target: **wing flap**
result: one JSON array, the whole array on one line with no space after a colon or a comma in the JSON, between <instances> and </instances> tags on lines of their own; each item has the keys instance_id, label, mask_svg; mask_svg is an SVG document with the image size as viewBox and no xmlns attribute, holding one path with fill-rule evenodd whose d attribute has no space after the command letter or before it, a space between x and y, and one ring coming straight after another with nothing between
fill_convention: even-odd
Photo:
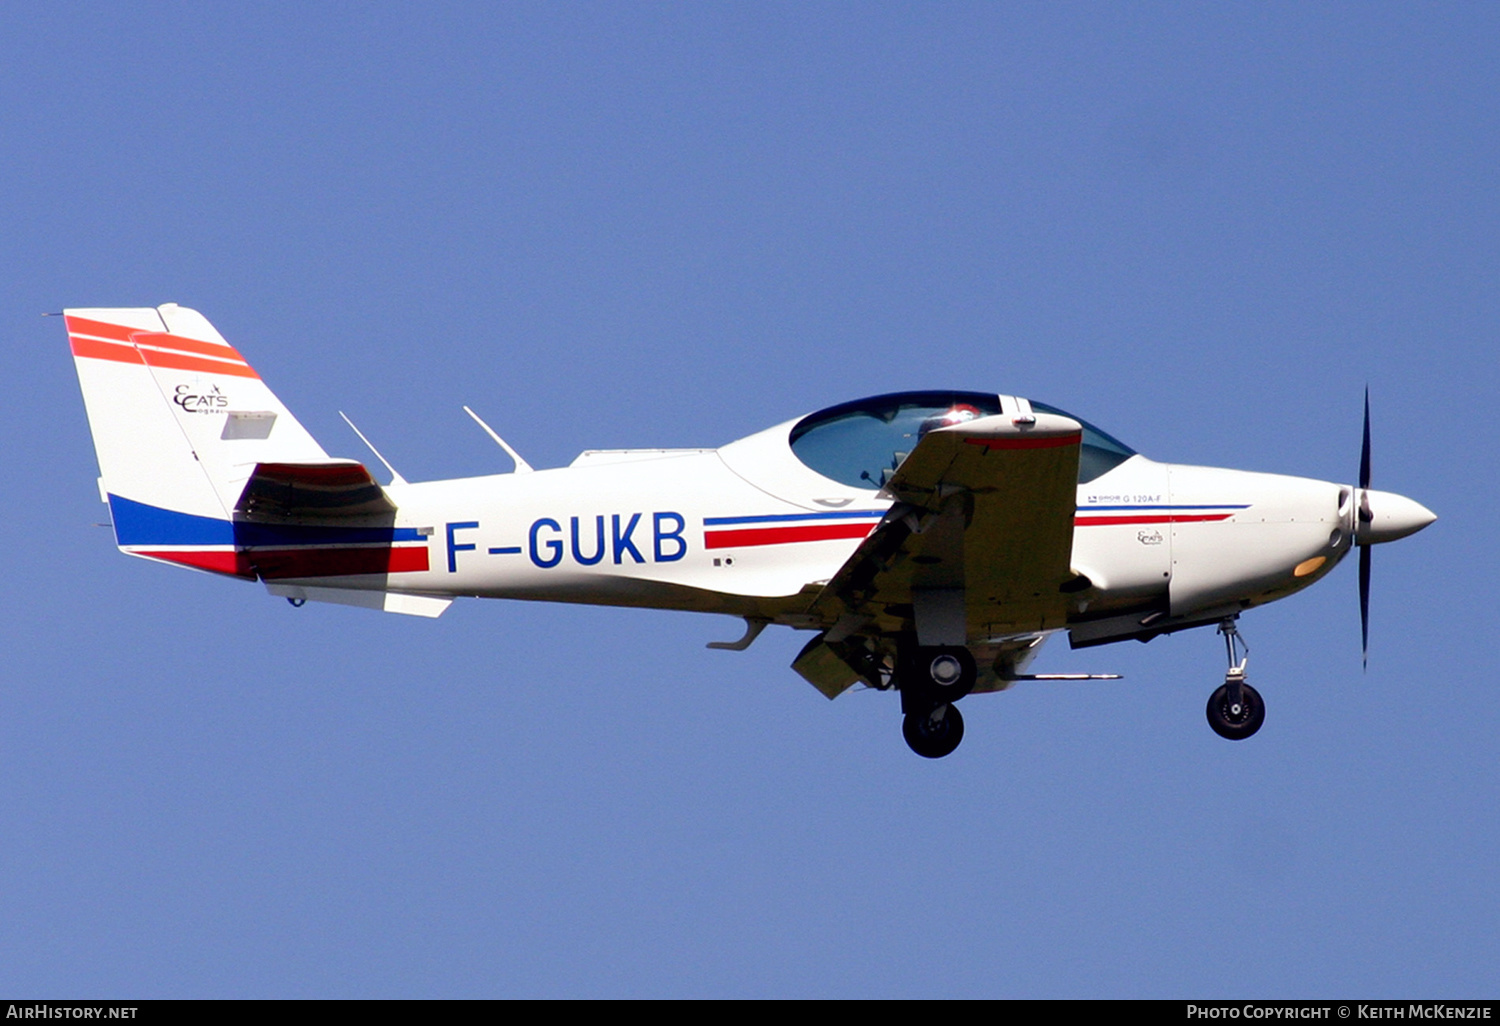
<instances>
[{"instance_id":1,"label":"wing flap","mask_svg":"<svg viewBox=\"0 0 1500 1026\"><path fill-rule=\"evenodd\" d=\"M837 647L826 642L824 635L819 635L806 645L792 664L793 669L827 698L833 699L859 681L861 676L838 651Z\"/></svg>"},{"instance_id":2,"label":"wing flap","mask_svg":"<svg viewBox=\"0 0 1500 1026\"><path fill-rule=\"evenodd\" d=\"M898 501L884 522L861 545L815 600L813 611L830 620L853 614L867 616L886 630L899 625L925 636L949 639L958 629L954 624L954 591L963 592L964 626L969 639L1063 626L1068 602L1059 589L1075 576L1070 566L1081 426L1067 417L1039 414L1029 418L993 416L928 431L887 482L882 493Z\"/></svg>"}]
</instances>

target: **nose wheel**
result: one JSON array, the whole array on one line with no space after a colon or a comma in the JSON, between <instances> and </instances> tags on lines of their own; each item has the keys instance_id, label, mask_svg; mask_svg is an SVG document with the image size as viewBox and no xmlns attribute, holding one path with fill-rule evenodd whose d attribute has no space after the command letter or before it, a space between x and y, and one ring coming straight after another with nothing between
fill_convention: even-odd
<instances>
[{"instance_id":1,"label":"nose wheel","mask_svg":"<svg viewBox=\"0 0 1500 1026\"><path fill-rule=\"evenodd\" d=\"M1207 704L1206 713L1210 727L1221 737L1231 740L1243 740L1255 734L1264 723L1265 705L1259 693L1246 682L1246 665L1248 661L1248 648L1237 630L1235 619L1231 618L1220 623L1219 631L1225 638L1229 667L1226 673L1224 684L1214 691Z\"/></svg>"},{"instance_id":2,"label":"nose wheel","mask_svg":"<svg viewBox=\"0 0 1500 1026\"><path fill-rule=\"evenodd\" d=\"M1239 696L1232 696L1232 685L1227 683L1215 690L1208 701L1206 713L1210 727L1220 736L1230 740L1242 740L1251 736L1259 730L1264 720L1265 708L1262 698L1255 689L1241 680L1238 685Z\"/></svg>"}]
</instances>

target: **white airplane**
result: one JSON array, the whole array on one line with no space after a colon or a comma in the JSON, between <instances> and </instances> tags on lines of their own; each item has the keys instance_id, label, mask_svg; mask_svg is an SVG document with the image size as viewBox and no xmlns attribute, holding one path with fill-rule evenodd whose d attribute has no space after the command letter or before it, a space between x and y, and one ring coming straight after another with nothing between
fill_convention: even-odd
<instances>
[{"instance_id":1,"label":"white airplane","mask_svg":"<svg viewBox=\"0 0 1500 1026\"><path fill-rule=\"evenodd\" d=\"M1018 681L1111 678L1025 672L1048 636L1065 629L1074 648L1215 625L1225 638L1229 669L1206 707L1211 729L1230 740L1250 737L1264 721L1264 701L1245 680L1246 650L1235 625L1242 611L1306 588L1359 546L1362 628L1368 640L1369 545L1412 535L1436 516L1404 496L1370 489L1368 397L1359 484L1153 462L1080 418L1018 396L960 391L908 392L835 405L716 449L586 450L567 467L535 471L470 410L470 414L515 461L513 473L411 484L395 472L383 488L360 461L331 458L200 313L171 303L157 308L64 311L118 546L128 554L251 581L298 606L311 599L433 617L462 595L712 612L744 618L744 637L709 647L743 651L770 623L815 632L792 667L830 700L857 683L900 693L905 740L917 754L935 759L953 752L964 734L956 702L972 692L1002 691Z\"/></svg>"}]
</instances>

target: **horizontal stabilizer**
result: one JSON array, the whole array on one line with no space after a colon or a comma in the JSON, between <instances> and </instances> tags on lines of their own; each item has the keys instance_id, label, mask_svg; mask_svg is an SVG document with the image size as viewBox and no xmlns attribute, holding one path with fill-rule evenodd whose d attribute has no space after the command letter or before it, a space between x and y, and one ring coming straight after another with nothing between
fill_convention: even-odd
<instances>
[{"instance_id":1,"label":"horizontal stabilizer","mask_svg":"<svg viewBox=\"0 0 1500 1026\"><path fill-rule=\"evenodd\" d=\"M383 591L277 584L266 582L266 588L270 595L287 598L297 606L308 600L361 607L430 618L441 616L453 601L447 598Z\"/></svg>"},{"instance_id":2,"label":"horizontal stabilizer","mask_svg":"<svg viewBox=\"0 0 1500 1026\"><path fill-rule=\"evenodd\" d=\"M250 477L235 507L236 517L254 522L307 521L344 521L351 518L394 516L396 507L365 466L355 461L332 460L313 463L259 463Z\"/></svg>"}]
</instances>

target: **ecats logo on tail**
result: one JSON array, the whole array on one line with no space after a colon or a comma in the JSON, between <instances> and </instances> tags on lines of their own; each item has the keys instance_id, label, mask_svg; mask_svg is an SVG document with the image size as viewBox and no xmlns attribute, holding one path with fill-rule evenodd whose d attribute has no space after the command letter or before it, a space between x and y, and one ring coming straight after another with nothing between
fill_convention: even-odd
<instances>
[{"instance_id":1,"label":"ecats logo on tail","mask_svg":"<svg viewBox=\"0 0 1500 1026\"><path fill-rule=\"evenodd\" d=\"M186 412L208 414L228 411L229 400L220 390L217 385L212 385L207 393L193 392L193 386L186 384L180 384L175 389L172 401Z\"/></svg>"}]
</instances>

